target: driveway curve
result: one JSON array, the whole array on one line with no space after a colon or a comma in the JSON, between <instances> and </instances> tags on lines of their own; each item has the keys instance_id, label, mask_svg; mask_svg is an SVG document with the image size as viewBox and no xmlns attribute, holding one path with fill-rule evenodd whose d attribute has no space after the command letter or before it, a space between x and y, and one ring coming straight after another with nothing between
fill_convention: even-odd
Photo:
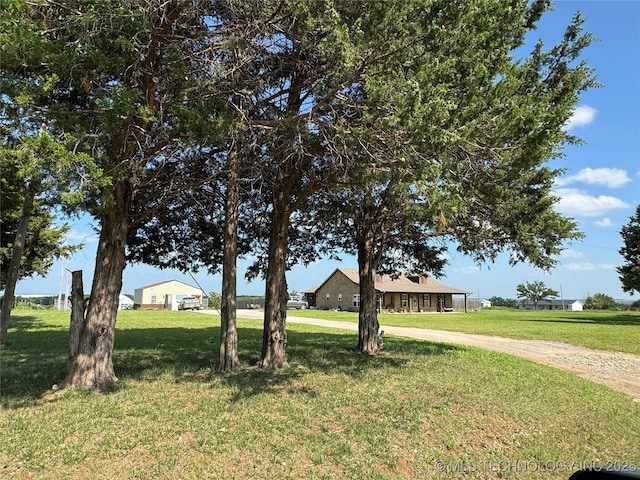
<instances>
[{"instance_id":1,"label":"driveway curve","mask_svg":"<svg viewBox=\"0 0 640 480\"><path fill-rule=\"evenodd\" d=\"M443 343L469 345L516 356L561 369L631 396L636 402L640 402L640 356L628 353L596 350L564 343L539 340L524 340L440 330L405 327L388 326L380 325L385 334ZM287 314L287 322L356 331L358 327L356 323L292 316ZM263 319L263 312L254 310L237 310L237 317L248 319Z\"/></svg>"}]
</instances>

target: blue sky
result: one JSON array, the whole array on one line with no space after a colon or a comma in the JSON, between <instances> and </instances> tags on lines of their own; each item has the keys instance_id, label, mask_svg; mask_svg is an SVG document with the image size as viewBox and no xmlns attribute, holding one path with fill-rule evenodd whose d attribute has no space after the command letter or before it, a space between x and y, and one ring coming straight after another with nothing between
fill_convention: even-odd
<instances>
[{"instance_id":1,"label":"blue sky","mask_svg":"<svg viewBox=\"0 0 640 480\"><path fill-rule=\"evenodd\" d=\"M584 54L603 87L584 92L569 126L570 132L584 139L585 145L565 148L565 157L551 162L553 168L566 168L567 172L557 182L555 192L561 199L557 206L558 211L577 220L585 238L568 245L556 268L547 273L524 264L510 268L507 255L499 257L494 264L477 265L469 258L452 250L442 283L471 291L474 296L516 298L516 284L538 280L561 292L565 299L582 299L594 293L603 293L618 299L631 298L622 291L615 268L624 262L618 251L622 244L620 228L629 221L640 201L640 1L565 1L556 1L554 11L547 13L530 39L532 43L541 37L549 47L558 42L575 12L579 10L586 18L585 29L599 39ZM176 279L191 284L198 284L207 292L221 290L221 275L210 276L203 272L190 275L171 270L164 271L142 265L131 265L125 270L123 293L132 295L135 288L165 280ZM84 271L85 290L89 292L93 271L97 237L92 230L90 220L84 218L75 222L69 239L70 243L84 242L86 247L65 262L64 269ZM287 276L290 291L301 291L320 284L336 267L358 268L355 258L345 256L342 262L324 260L307 267L295 267ZM61 262L56 262L48 277L21 280L17 286L17 294L57 294L60 288L64 291L70 281L63 273ZM246 283L243 276L249 261L239 260L238 294L261 295L265 292L263 282Z\"/></svg>"}]
</instances>

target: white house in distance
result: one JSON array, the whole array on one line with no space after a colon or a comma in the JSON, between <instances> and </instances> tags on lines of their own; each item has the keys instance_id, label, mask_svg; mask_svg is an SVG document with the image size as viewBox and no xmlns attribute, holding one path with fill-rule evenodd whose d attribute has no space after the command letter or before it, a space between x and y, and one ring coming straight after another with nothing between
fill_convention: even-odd
<instances>
[{"instance_id":1,"label":"white house in distance","mask_svg":"<svg viewBox=\"0 0 640 480\"><path fill-rule=\"evenodd\" d=\"M130 309L134 308L134 301L132 300L128 297L126 295L120 294L119 299L119 303L118 310Z\"/></svg>"},{"instance_id":2,"label":"white house in distance","mask_svg":"<svg viewBox=\"0 0 640 480\"><path fill-rule=\"evenodd\" d=\"M539 310L583 311L584 309L583 301L570 299L560 300L555 300L542 300L537 303L537 308ZM536 307L531 300L527 300L524 302L519 304L519 309L531 310L536 309Z\"/></svg>"},{"instance_id":3,"label":"white house in distance","mask_svg":"<svg viewBox=\"0 0 640 480\"><path fill-rule=\"evenodd\" d=\"M163 309L177 311L178 305L183 298L193 296L202 300L204 295L201 289L176 280L170 280L145 286L135 289L134 294L134 300L135 308L146 309Z\"/></svg>"}]
</instances>

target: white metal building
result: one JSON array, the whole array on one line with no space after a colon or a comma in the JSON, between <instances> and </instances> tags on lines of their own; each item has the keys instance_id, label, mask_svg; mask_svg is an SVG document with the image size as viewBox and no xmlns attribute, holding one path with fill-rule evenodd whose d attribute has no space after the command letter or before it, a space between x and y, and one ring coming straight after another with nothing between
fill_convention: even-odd
<instances>
[{"instance_id":1,"label":"white metal building","mask_svg":"<svg viewBox=\"0 0 640 480\"><path fill-rule=\"evenodd\" d=\"M204 294L201 289L176 280L170 280L145 286L135 289L134 294L134 303L136 308L147 309L163 309L175 311L178 310L178 305L184 297L193 296L198 298L202 301Z\"/></svg>"}]
</instances>

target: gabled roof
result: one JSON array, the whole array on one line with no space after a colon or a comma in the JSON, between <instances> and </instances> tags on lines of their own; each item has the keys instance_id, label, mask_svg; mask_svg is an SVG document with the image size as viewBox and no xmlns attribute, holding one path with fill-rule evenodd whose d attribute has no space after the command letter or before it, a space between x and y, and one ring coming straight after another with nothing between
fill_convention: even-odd
<instances>
[{"instance_id":1,"label":"gabled roof","mask_svg":"<svg viewBox=\"0 0 640 480\"><path fill-rule=\"evenodd\" d=\"M453 294L471 294L472 292L444 285L429 277L422 277L420 283L412 280L404 274L400 274L397 279L387 275L382 275L380 279L376 278L375 287L378 292L385 293L429 293L442 294L446 293ZM334 275L339 272L344 275L356 285L359 285L359 273L357 269L341 268L337 268L321 285L313 290L316 291L320 288Z\"/></svg>"},{"instance_id":2,"label":"gabled roof","mask_svg":"<svg viewBox=\"0 0 640 480\"><path fill-rule=\"evenodd\" d=\"M159 282L136 288L135 290L142 290L170 283L179 283L193 289L202 290L198 287L196 287L185 283L174 279L175 280L170 280Z\"/></svg>"}]
</instances>

